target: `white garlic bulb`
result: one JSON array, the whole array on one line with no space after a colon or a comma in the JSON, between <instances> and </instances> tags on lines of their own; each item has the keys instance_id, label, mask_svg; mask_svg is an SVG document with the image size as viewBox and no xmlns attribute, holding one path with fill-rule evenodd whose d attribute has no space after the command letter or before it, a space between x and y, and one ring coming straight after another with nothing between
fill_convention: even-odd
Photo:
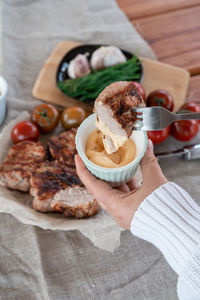
<instances>
[{"instance_id":1,"label":"white garlic bulb","mask_svg":"<svg viewBox=\"0 0 200 300\"><path fill-rule=\"evenodd\" d=\"M117 64L122 63L126 61L126 58L120 49L114 46L103 46L93 52L91 59L91 65L93 69L97 70L112 66Z\"/></svg>"},{"instance_id":2,"label":"white garlic bulb","mask_svg":"<svg viewBox=\"0 0 200 300\"><path fill-rule=\"evenodd\" d=\"M73 79L80 77L82 77L88 75L91 71L89 63L87 58L88 54L78 54L74 59L69 62L68 72L68 76Z\"/></svg>"}]
</instances>

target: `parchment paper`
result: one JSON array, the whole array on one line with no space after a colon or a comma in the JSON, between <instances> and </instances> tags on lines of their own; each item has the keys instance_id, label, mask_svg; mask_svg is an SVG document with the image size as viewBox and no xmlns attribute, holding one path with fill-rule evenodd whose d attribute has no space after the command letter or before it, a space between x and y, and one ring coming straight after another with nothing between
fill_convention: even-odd
<instances>
[{"instance_id":1,"label":"parchment paper","mask_svg":"<svg viewBox=\"0 0 200 300\"><path fill-rule=\"evenodd\" d=\"M17 300L83 300L87 299L138 300L167 300L165 299L176 300L176 274L172 271L159 251L149 243L134 237L128 230L121 232L120 245L113 253L100 249L78 231L50 230L44 230L37 226L25 225L10 214L2 213L0 217L0 244L1 249L0 262L0 298L4 300L12 299ZM3 0L3 23L0 28L3 32L3 75L8 82L8 94L7 101L8 107L6 119L0 130L9 122L15 118L24 110L30 111L40 102L32 98L31 93L35 80L45 61L58 44L64 40L71 40L84 43L99 43L112 44L133 52L138 49L141 56L156 58L152 51L119 8L114 0L41 0ZM183 186L195 197L199 197L199 165L196 161L192 163L177 159L171 161L167 160L163 161L162 166L165 173L169 180L175 181ZM166 140L165 147L165 152L170 142ZM13 203L17 202L15 197ZM21 192L18 198L22 196Z\"/></svg>"},{"instance_id":2,"label":"parchment paper","mask_svg":"<svg viewBox=\"0 0 200 300\"><path fill-rule=\"evenodd\" d=\"M115 222L114 219L101 209L101 211L95 216L90 218L77 220L76 219L68 218L60 214L52 213L43 214L32 209L32 196L28 193L24 193L10 190L0 186L0 212L5 212L12 215L25 224L36 225L44 229L49 229L56 230L58 229L66 231L73 230L78 230L92 241L98 247L112 252L120 243L120 234L122 230ZM21 121L30 120L30 115L27 111L23 111L15 120L9 122L0 135L0 163L1 163L12 144L10 133L14 125ZM49 136L50 135L43 135L41 137L41 141L44 145ZM62 129L58 127L54 135L59 134ZM141 174L139 170L136 175L139 180L141 180Z\"/></svg>"}]
</instances>

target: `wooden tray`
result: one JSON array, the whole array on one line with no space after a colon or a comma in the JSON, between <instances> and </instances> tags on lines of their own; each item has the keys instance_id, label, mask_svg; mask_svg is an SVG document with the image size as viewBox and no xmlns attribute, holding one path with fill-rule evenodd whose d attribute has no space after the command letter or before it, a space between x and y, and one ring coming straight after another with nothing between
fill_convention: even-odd
<instances>
[{"instance_id":1,"label":"wooden tray","mask_svg":"<svg viewBox=\"0 0 200 300\"><path fill-rule=\"evenodd\" d=\"M169 92L173 96L175 104L174 111L177 111L179 107L183 104L187 91L190 76L188 72L184 69L169 65L158 61L154 61L149 59L140 57L143 65L144 71L143 85L145 89L147 95L152 91L158 89L163 89ZM79 43L68 41L62 41L52 53L47 60L39 74L33 88L32 94L35 98L65 107L68 107L78 105L88 110L91 110L91 106L71 98L65 95L57 88L56 81L56 74L58 66L61 60L66 53L73 48L81 44Z\"/></svg>"}]
</instances>

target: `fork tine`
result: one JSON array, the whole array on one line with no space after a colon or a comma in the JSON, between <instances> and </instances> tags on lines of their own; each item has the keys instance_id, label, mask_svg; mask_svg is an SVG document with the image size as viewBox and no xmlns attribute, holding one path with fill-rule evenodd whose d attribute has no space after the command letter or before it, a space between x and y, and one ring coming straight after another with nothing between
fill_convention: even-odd
<instances>
[{"instance_id":1,"label":"fork tine","mask_svg":"<svg viewBox=\"0 0 200 300\"><path fill-rule=\"evenodd\" d=\"M147 131L156 130L160 130L164 128L173 122L175 114L174 114L170 112L164 108L160 106L157 106L153 107L141 108L137 108L134 110L138 116L142 114L143 121L142 122L142 126L140 125L135 126L135 123L133 127L133 128L137 128L134 130L143 130Z\"/></svg>"},{"instance_id":2,"label":"fork tine","mask_svg":"<svg viewBox=\"0 0 200 300\"><path fill-rule=\"evenodd\" d=\"M135 126L131 129L135 131L139 131L143 130L142 125L140 128L139 126L137 127Z\"/></svg>"},{"instance_id":3,"label":"fork tine","mask_svg":"<svg viewBox=\"0 0 200 300\"><path fill-rule=\"evenodd\" d=\"M142 113L143 115L144 108L140 108L138 107L134 109L134 112L138 113Z\"/></svg>"},{"instance_id":4,"label":"fork tine","mask_svg":"<svg viewBox=\"0 0 200 300\"><path fill-rule=\"evenodd\" d=\"M143 122L142 122L139 121L135 122L133 127L131 128L134 130L142 130L143 124Z\"/></svg>"},{"instance_id":5,"label":"fork tine","mask_svg":"<svg viewBox=\"0 0 200 300\"><path fill-rule=\"evenodd\" d=\"M143 125L143 113L141 112L136 112L136 117L137 117L136 121L133 126L132 129L135 130L143 130L141 129Z\"/></svg>"}]
</instances>

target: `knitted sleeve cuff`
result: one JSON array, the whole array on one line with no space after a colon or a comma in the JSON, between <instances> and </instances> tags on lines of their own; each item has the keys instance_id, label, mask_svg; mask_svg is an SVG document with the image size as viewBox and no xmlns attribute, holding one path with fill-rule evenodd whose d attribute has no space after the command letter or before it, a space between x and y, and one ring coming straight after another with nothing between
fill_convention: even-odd
<instances>
[{"instance_id":1,"label":"knitted sleeve cuff","mask_svg":"<svg viewBox=\"0 0 200 300\"><path fill-rule=\"evenodd\" d=\"M174 183L168 182L157 189L152 193L143 201L134 215L131 225L131 230L132 234L150 242L159 248L172 268L179 274L181 272L182 268L186 261L192 254L194 250L200 241L200 208L194 201L186 191Z\"/></svg>"},{"instance_id":2,"label":"knitted sleeve cuff","mask_svg":"<svg viewBox=\"0 0 200 300\"><path fill-rule=\"evenodd\" d=\"M200 298L200 245L197 246L193 254L187 261L180 274L179 275L177 287L178 298L180 299L189 300L199 300Z\"/></svg>"}]
</instances>

